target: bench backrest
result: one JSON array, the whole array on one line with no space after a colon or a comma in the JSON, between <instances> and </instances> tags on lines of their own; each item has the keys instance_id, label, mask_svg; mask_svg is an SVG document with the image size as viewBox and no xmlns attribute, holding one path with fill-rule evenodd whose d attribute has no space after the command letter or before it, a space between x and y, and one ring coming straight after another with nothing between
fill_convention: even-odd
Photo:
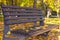
<instances>
[{"instance_id":1,"label":"bench backrest","mask_svg":"<svg viewBox=\"0 0 60 40\"><path fill-rule=\"evenodd\" d=\"M35 22L39 20L40 22L42 18L43 20L43 17L41 9L32 8L26 7L13 6L2 5L2 9L4 17L5 24L9 25L13 24L17 24L30 22Z\"/></svg>"}]
</instances>

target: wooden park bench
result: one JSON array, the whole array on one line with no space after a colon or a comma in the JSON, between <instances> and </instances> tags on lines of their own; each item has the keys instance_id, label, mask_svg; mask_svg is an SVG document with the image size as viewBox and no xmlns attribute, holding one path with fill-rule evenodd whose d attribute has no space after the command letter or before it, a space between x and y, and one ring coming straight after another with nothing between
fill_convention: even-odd
<instances>
[{"instance_id":1,"label":"wooden park bench","mask_svg":"<svg viewBox=\"0 0 60 40\"><path fill-rule=\"evenodd\" d=\"M16 40L14 39L8 39L4 36L7 35L7 32L10 31L9 25L18 24L32 22L34 22L34 26L31 28L35 29L33 28L37 27L36 22L39 21L40 22L40 26L44 26L44 19L43 14L41 9L32 8L26 7L12 6L2 5L2 10L4 17L4 29L3 40ZM16 34L14 35L19 34L18 37L19 35L19 40L23 40L27 37L36 36L44 33L49 31L53 28L56 28L58 26L56 25L48 25L49 27L45 29L41 29L33 30L28 29L31 31L27 32L26 31L22 29L14 30L11 31L12 35L13 35Z\"/></svg>"}]
</instances>

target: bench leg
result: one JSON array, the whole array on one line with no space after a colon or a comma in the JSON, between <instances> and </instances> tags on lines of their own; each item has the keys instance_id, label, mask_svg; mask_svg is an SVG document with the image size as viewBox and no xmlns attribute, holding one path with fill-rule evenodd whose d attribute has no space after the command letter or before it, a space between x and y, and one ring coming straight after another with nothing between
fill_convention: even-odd
<instances>
[{"instance_id":1,"label":"bench leg","mask_svg":"<svg viewBox=\"0 0 60 40\"><path fill-rule=\"evenodd\" d=\"M5 25L4 26L3 36L3 40L6 40L5 34L6 36L9 30L10 30L9 26Z\"/></svg>"},{"instance_id":2,"label":"bench leg","mask_svg":"<svg viewBox=\"0 0 60 40\"><path fill-rule=\"evenodd\" d=\"M44 21L40 21L40 26L44 26Z\"/></svg>"}]
</instances>

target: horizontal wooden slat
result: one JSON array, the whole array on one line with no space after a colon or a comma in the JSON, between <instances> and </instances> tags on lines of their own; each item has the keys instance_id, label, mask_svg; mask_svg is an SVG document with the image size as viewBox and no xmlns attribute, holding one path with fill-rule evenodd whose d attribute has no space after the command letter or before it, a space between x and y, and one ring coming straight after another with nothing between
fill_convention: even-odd
<instances>
[{"instance_id":1,"label":"horizontal wooden slat","mask_svg":"<svg viewBox=\"0 0 60 40\"><path fill-rule=\"evenodd\" d=\"M6 19L4 20L13 20L24 19L39 19L43 17L44 16L19 16L21 17L15 16L9 16L11 17L8 16L4 18Z\"/></svg>"},{"instance_id":2,"label":"horizontal wooden slat","mask_svg":"<svg viewBox=\"0 0 60 40\"><path fill-rule=\"evenodd\" d=\"M40 11L36 11L32 10L34 11L30 10L21 10L23 11L19 10L7 10L3 9L4 12L14 12L25 13L40 13Z\"/></svg>"},{"instance_id":3,"label":"horizontal wooden slat","mask_svg":"<svg viewBox=\"0 0 60 40\"><path fill-rule=\"evenodd\" d=\"M40 7L39 9L36 8L26 7L25 7L13 6L8 6L10 5L6 6L8 5L2 5L3 8L10 8L19 9L23 9L32 10L40 10L41 11Z\"/></svg>"},{"instance_id":4,"label":"horizontal wooden slat","mask_svg":"<svg viewBox=\"0 0 60 40\"><path fill-rule=\"evenodd\" d=\"M26 11L27 9L25 8L26 9L21 8L21 9L9 8L4 8L4 10L15 10ZM32 10L30 11L42 11L40 10L35 10L29 9L28 10L28 11Z\"/></svg>"},{"instance_id":5,"label":"horizontal wooden slat","mask_svg":"<svg viewBox=\"0 0 60 40\"><path fill-rule=\"evenodd\" d=\"M24 23L31 22L36 22L38 20L19 20L15 21L5 21L7 25L16 24Z\"/></svg>"},{"instance_id":6,"label":"horizontal wooden slat","mask_svg":"<svg viewBox=\"0 0 60 40\"><path fill-rule=\"evenodd\" d=\"M39 16L43 15L40 13L24 13L12 12L8 13L10 12L5 12L4 15L12 16L17 15L21 15L19 16L24 15L36 15L34 16L41 15Z\"/></svg>"},{"instance_id":7,"label":"horizontal wooden slat","mask_svg":"<svg viewBox=\"0 0 60 40\"><path fill-rule=\"evenodd\" d=\"M58 28L58 25L54 24L48 24L48 27L46 29L42 29L32 33L31 36L36 36L44 33L50 31L54 28Z\"/></svg>"}]
</instances>

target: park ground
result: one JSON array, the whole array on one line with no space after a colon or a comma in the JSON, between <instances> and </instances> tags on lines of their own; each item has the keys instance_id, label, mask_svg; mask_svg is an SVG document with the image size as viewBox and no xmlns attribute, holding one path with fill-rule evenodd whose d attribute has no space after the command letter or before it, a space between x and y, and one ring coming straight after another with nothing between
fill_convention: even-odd
<instances>
[{"instance_id":1,"label":"park ground","mask_svg":"<svg viewBox=\"0 0 60 40\"><path fill-rule=\"evenodd\" d=\"M57 31L58 33L58 35L60 35L59 32L60 34L60 18L45 18L45 22L44 20L45 24L55 24L59 25L59 29L53 29L53 32ZM4 23L3 18L0 18L1 19L2 19L0 22L0 40L2 40L3 31ZM60 40L60 36L58 36L57 35L58 40ZM29 23L28 25L30 25ZM56 34L55 32L54 34ZM49 36L48 38L50 38ZM20 26L21 26L21 25L20 24ZM52 35L53 35L53 34L52 33Z\"/></svg>"}]
</instances>

